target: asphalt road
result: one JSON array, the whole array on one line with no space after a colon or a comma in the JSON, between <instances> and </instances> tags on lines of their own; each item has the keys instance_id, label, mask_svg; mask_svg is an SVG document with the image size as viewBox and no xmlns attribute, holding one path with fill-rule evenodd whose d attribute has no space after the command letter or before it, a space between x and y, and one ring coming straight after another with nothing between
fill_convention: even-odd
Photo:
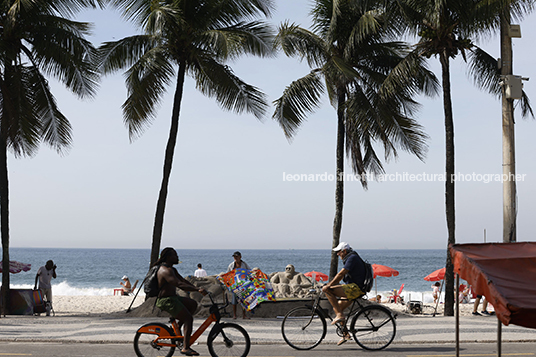
<instances>
[{"instance_id":1,"label":"asphalt road","mask_svg":"<svg viewBox=\"0 0 536 357\"><path fill-rule=\"evenodd\" d=\"M310 351L297 351L283 344L256 344L252 346L249 357L279 357L306 356L319 357L332 356L343 357L347 356L404 357L455 357L455 345L450 343L444 344L393 344L385 350L377 352L364 351L354 344L350 342L340 347L332 344L323 344ZM41 343L0 342L0 356L11 356L67 357L90 356L95 357L126 356L135 356L132 344L97 344L75 343ZM461 345L460 356L466 357L497 356L497 345L493 343L466 343ZM511 343L503 343L502 350L502 356L536 356L536 343ZM201 344L193 347L203 356L210 356L205 344ZM177 350L174 356L182 356Z\"/></svg>"}]
</instances>

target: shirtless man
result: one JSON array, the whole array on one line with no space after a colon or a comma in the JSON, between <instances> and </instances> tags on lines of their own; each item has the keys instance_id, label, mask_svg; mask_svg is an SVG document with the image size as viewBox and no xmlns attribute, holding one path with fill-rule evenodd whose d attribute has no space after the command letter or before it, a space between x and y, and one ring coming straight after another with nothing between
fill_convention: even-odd
<instances>
[{"instance_id":1,"label":"shirtless man","mask_svg":"<svg viewBox=\"0 0 536 357\"><path fill-rule=\"evenodd\" d=\"M166 311L173 317L179 321L179 326L184 325L184 335L183 348L180 352L187 356L197 356L200 354L190 348L190 337L192 332L193 320L193 315L197 308L197 301L186 297L181 297L177 295L176 287L186 291L196 291L204 295L208 294L205 289L196 287L181 276L173 266L179 262L178 255L176 251L172 248L164 248L161 253L160 258L156 263L161 265L157 273L158 282L160 291L155 305L162 310Z\"/></svg>"}]
</instances>

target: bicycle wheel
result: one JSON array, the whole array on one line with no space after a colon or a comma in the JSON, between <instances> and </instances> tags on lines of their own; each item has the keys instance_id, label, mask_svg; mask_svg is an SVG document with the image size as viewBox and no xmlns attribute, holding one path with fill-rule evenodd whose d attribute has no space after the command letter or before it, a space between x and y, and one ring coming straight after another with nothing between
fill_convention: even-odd
<instances>
[{"instance_id":1,"label":"bicycle wheel","mask_svg":"<svg viewBox=\"0 0 536 357\"><path fill-rule=\"evenodd\" d=\"M304 307L293 308L285 316L282 323L281 330L284 339L288 345L297 350L309 350L317 346L324 339L327 330L325 317L316 311L313 311L312 307Z\"/></svg>"},{"instance_id":2,"label":"bicycle wheel","mask_svg":"<svg viewBox=\"0 0 536 357\"><path fill-rule=\"evenodd\" d=\"M388 346L394 339L396 332L396 323L391 313L388 309L378 306L367 306L357 313L351 322L350 329L357 344L367 350L381 350Z\"/></svg>"},{"instance_id":3,"label":"bicycle wheel","mask_svg":"<svg viewBox=\"0 0 536 357\"><path fill-rule=\"evenodd\" d=\"M170 328L164 324L158 323L152 323L149 325L158 328L156 329L143 329L142 333L138 330L135 336L133 344L134 344L134 349L138 357L171 357L174 353L176 347L161 346L155 345L154 340L159 336L157 329L165 330L169 336L173 336L174 334ZM176 343L176 340L163 340L163 342L170 343Z\"/></svg>"},{"instance_id":4,"label":"bicycle wheel","mask_svg":"<svg viewBox=\"0 0 536 357\"><path fill-rule=\"evenodd\" d=\"M212 357L227 356L238 356L245 357L248 355L251 345L249 336L245 329L236 324L230 323L223 323L215 326L211 331L207 340L208 349Z\"/></svg>"}]
</instances>

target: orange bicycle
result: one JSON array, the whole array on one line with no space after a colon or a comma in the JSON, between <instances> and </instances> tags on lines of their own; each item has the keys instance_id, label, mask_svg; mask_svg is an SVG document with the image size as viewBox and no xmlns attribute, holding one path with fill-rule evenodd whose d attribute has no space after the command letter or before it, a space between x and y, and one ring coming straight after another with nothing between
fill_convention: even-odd
<instances>
[{"instance_id":1,"label":"orange bicycle","mask_svg":"<svg viewBox=\"0 0 536 357\"><path fill-rule=\"evenodd\" d=\"M217 304L210 293L208 295L211 301L210 310L210 315L196 331L191 335L190 342L192 345L213 322L215 323L209 333L207 340L208 349L212 357L227 356L240 356L244 357L248 355L251 344L249 336L245 329L238 324L221 322L221 316L220 311L229 305L229 301L223 304ZM184 339L175 318L170 318L169 325L157 322L149 323L142 326L137 330L134 340L134 349L138 357L143 357L160 356L171 357L174 353L176 348L182 348L182 343Z\"/></svg>"}]
</instances>

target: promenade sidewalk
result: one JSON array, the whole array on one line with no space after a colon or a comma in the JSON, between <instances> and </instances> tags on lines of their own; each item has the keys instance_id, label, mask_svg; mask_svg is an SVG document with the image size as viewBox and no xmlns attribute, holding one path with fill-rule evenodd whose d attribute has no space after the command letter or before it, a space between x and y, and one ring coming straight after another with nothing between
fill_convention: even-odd
<instances>
[{"instance_id":1,"label":"promenade sidewalk","mask_svg":"<svg viewBox=\"0 0 536 357\"><path fill-rule=\"evenodd\" d=\"M74 343L80 342L91 343L132 343L137 328L143 324L156 321L167 323L167 318L145 317L141 318L123 317L119 314L109 316L66 316L58 317L10 316L0 318L0 343L5 342L39 342ZM455 317L408 316L402 315L397 318L397 332L394 344L415 343L442 343L455 342ZM238 323L248 331L253 344L285 344L280 332L281 320L274 318L254 318L247 320L224 319L224 321ZM465 316L460 318L460 341L465 342L492 342L497 340L497 320L494 316L488 317ZM511 325L502 327L502 342L536 342L536 330ZM333 326L328 326L328 333L323 343L336 343L339 339ZM204 343L209 332L205 332L199 342ZM198 327L203 319L196 319L194 329Z\"/></svg>"}]
</instances>

